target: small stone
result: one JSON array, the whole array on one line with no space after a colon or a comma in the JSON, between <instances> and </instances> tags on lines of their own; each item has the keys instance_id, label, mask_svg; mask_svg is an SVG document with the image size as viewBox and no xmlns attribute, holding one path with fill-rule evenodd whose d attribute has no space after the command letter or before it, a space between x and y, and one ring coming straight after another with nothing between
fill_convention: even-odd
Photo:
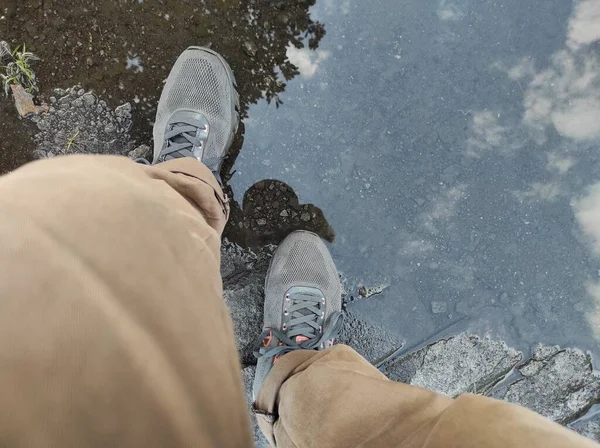
<instances>
[{"instance_id":1,"label":"small stone","mask_svg":"<svg viewBox=\"0 0 600 448\"><path fill-rule=\"evenodd\" d=\"M89 93L87 93L83 95L82 99L86 106L90 107L94 105L96 101L96 99L93 94Z\"/></svg>"},{"instance_id":2,"label":"small stone","mask_svg":"<svg viewBox=\"0 0 600 448\"><path fill-rule=\"evenodd\" d=\"M84 89L80 89L79 91L78 89L77 95L81 97L82 96L85 94L85 90Z\"/></svg>"},{"instance_id":3,"label":"small stone","mask_svg":"<svg viewBox=\"0 0 600 448\"><path fill-rule=\"evenodd\" d=\"M50 98L50 102L53 104L57 102L57 98L53 96L51 97Z\"/></svg>"},{"instance_id":4,"label":"small stone","mask_svg":"<svg viewBox=\"0 0 600 448\"><path fill-rule=\"evenodd\" d=\"M128 153L128 157L135 160L136 159L141 158L147 155L150 151L150 149L148 145L141 145Z\"/></svg>"},{"instance_id":5,"label":"small stone","mask_svg":"<svg viewBox=\"0 0 600 448\"><path fill-rule=\"evenodd\" d=\"M281 217L287 217L289 216L289 212L287 210L283 210L280 214Z\"/></svg>"},{"instance_id":6,"label":"small stone","mask_svg":"<svg viewBox=\"0 0 600 448\"><path fill-rule=\"evenodd\" d=\"M70 96L66 95L66 96L61 97L58 101L59 104L64 105L64 104L68 104L72 101L71 100Z\"/></svg>"},{"instance_id":7,"label":"small stone","mask_svg":"<svg viewBox=\"0 0 600 448\"><path fill-rule=\"evenodd\" d=\"M118 117L125 118L129 117L131 113L132 107L130 103L126 103L117 107L115 110L115 115Z\"/></svg>"},{"instance_id":8,"label":"small stone","mask_svg":"<svg viewBox=\"0 0 600 448\"><path fill-rule=\"evenodd\" d=\"M93 67L94 63L94 61L92 57L87 57L86 60L86 66L89 68Z\"/></svg>"},{"instance_id":9,"label":"small stone","mask_svg":"<svg viewBox=\"0 0 600 448\"><path fill-rule=\"evenodd\" d=\"M104 129L104 131L106 134L110 134L114 132L116 129L115 124L114 126L111 122L110 124L106 125Z\"/></svg>"},{"instance_id":10,"label":"small stone","mask_svg":"<svg viewBox=\"0 0 600 448\"><path fill-rule=\"evenodd\" d=\"M438 301L432 301L431 304L432 313L435 314L444 314L448 311L447 310L448 307L446 302Z\"/></svg>"},{"instance_id":11,"label":"small stone","mask_svg":"<svg viewBox=\"0 0 600 448\"><path fill-rule=\"evenodd\" d=\"M49 113L52 114L56 113L56 109L54 107L50 107L49 109Z\"/></svg>"},{"instance_id":12,"label":"small stone","mask_svg":"<svg viewBox=\"0 0 600 448\"><path fill-rule=\"evenodd\" d=\"M301 220L305 222L306 222L310 221L311 217L309 213L302 213L300 217Z\"/></svg>"},{"instance_id":13,"label":"small stone","mask_svg":"<svg viewBox=\"0 0 600 448\"><path fill-rule=\"evenodd\" d=\"M80 98L77 99L72 102L72 104L73 106L79 108L83 108L84 104L82 99Z\"/></svg>"},{"instance_id":14,"label":"small stone","mask_svg":"<svg viewBox=\"0 0 600 448\"><path fill-rule=\"evenodd\" d=\"M60 117L64 117L66 115L66 111L63 109L61 109L57 111L57 115Z\"/></svg>"},{"instance_id":15,"label":"small stone","mask_svg":"<svg viewBox=\"0 0 600 448\"><path fill-rule=\"evenodd\" d=\"M242 45L242 47L244 51L247 55L251 57L255 57L257 53L258 50L257 45L250 41L245 41Z\"/></svg>"},{"instance_id":16,"label":"small stone","mask_svg":"<svg viewBox=\"0 0 600 448\"><path fill-rule=\"evenodd\" d=\"M416 198L414 198L415 203L420 207L422 207L426 202L426 200L422 198L418 197Z\"/></svg>"},{"instance_id":17,"label":"small stone","mask_svg":"<svg viewBox=\"0 0 600 448\"><path fill-rule=\"evenodd\" d=\"M257 225L261 226L265 226L267 224L267 220L264 218L259 218L257 221Z\"/></svg>"},{"instance_id":18,"label":"small stone","mask_svg":"<svg viewBox=\"0 0 600 448\"><path fill-rule=\"evenodd\" d=\"M54 95L58 97L62 97L66 95L67 93L68 92L63 89L59 88L57 88L53 90Z\"/></svg>"},{"instance_id":19,"label":"small stone","mask_svg":"<svg viewBox=\"0 0 600 448\"><path fill-rule=\"evenodd\" d=\"M45 151L37 149L33 151L33 157L36 159L44 159L48 157L46 151Z\"/></svg>"}]
</instances>

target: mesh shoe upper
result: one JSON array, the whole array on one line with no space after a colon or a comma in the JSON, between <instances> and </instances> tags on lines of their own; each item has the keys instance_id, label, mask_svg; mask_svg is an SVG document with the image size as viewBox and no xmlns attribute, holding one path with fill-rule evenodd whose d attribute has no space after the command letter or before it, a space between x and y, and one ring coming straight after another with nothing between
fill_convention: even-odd
<instances>
[{"instance_id":1,"label":"mesh shoe upper","mask_svg":"<svg viewBox=\"0 0 600 448\"><path fill-rule=\"evenodd\" d=\"M328 348L341 327L341 287L336 267L326 246L318 236L308 232L299 231L291 234L279 246L272 260L265 286L264 332L255 353L258 360L253 392L256 397L268 373L279 356L295 349L311 349L322 350Z\"/></svg>"},{"instance_id":2,"label":"mesh shoe upper","mask_svg":"<svg viewBox=\"0 0 600 448\"><path fill-rule=\"evenodd\" d=\"M167 136L176 114L185 111L192 111L202 115L208 123L209 132L203 147L202 162L210 168L216 171L232 142L239 120L236 105L239 109L239 101L235 87L235 81L230 68L220 55L210 50L197 47L191 47L182 53L176 62L167 80L158 105L154 131L154 163L158 162L164 149L168 144Z\"/></svg>"}]
</instances>

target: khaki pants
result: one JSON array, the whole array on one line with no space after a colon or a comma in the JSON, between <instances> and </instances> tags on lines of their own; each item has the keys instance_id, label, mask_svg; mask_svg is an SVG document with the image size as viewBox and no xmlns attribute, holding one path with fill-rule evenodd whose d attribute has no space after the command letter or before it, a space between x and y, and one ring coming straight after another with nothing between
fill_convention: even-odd
<instances>
[{"instance_id":1,"label":"khaki pants","mask_svg":"<svg viewBox=\"0 0 600 448\"><path fill-rule=\"evenodd\" d=\"M73 156L30 164L0 179L0 292L0 446L47 447L125 446L132 447L169 446L244 447L252 444L230 317L221 297L222 287L219 272L220 234L226 222L228 210L222 192L208 169L193 160L178 160L148 168L119 157ZM269 376L257 402L261 428L276 446L349 447L353 446L452 447L592 447L597 445L525 409L493 400L469 395L453 400L425 390L390 381L351 349L338 346L323 352L293 352L283 357Z\"/></svg>"}]
</instances>

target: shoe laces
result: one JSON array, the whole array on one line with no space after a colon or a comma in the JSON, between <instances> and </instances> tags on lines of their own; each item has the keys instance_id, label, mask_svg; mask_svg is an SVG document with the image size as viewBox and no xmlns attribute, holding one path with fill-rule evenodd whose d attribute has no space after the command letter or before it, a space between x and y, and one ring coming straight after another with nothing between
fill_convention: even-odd
<instances>
[{"instance_id":1,"label":"shoe laces","mask_svg":"<svg viewBox=\"0 0 600 448\"><path fill-rule=\"evenodd\" d=\"M169 125L170 129L166 132L165 137L166 144L161 152L159 160L162 161L172 158L185 157L193 157L200 161L202 158L204 145L208 137L209 125L207 124L200 125L192 120L181 120Z\"/></svg>"},{"instance_id":2,"label":"shoe laces","mask_svg":"<svg viewBox=\"0 0 600 448\"><path fill-rule=\"evenodd\" d=\"M334 312L325 322L325 300L323 296L306 293L295 293L286 295L283 315L290 318L282 324L282 329L265 329L261 335L253 355L258 359L264 357L279 357L286 353L296 350L321 350L327 348L328 344L339 335L343 325L343 316L341 312Z\"/></svg>"}]
</instances>

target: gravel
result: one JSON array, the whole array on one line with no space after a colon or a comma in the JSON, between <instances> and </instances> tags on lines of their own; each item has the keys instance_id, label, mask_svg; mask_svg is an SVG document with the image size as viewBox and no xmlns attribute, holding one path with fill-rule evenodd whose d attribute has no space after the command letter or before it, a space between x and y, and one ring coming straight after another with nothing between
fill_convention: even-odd
<instances>
[{"instance_id":1,"label":"gravel","mask_svg":"<svg viewBox=\"0 0 600 448\"><path fill-rule=\"evenodd\" d=\"M63 154L80 153L105 154L114 154L125 155L134 147L129 134L132 123L131 106L128 102L111 111L106 102L102 100L98 102L96 96L91 92L87 92L79 86L68 89L54 89L53 96L50 101L59 108L51 107L48 112L32 118L38 130L34 137L35 146L34 154L35 158L45 158Z\"/></svg>"}]
</instances>

